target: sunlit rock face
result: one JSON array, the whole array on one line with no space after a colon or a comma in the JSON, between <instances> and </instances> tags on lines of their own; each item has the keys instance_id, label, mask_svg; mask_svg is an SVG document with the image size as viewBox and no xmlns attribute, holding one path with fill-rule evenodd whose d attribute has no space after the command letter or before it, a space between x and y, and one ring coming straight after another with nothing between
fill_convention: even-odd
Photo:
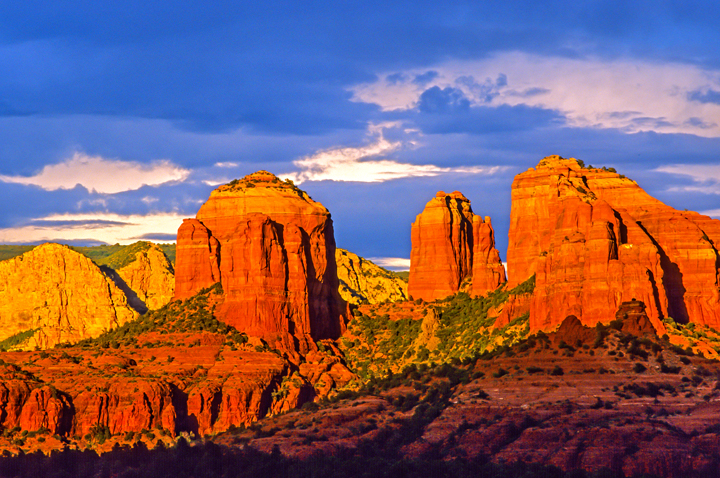
<instances>
[{"instance_id":1,"label":"sunlit rock face","mask_svg":"<svg viewBox=\"0 0 720 478\"><path fill-rule=\"evenodd\" d=\"M261 337L270 344L282 349L304 352L311 348L314 340L338 337L344 329L348 305L339 297L333 226L329 211L290 182L284 182L268 172L260 171L215 189L208 200L200 209L195 219L186 220L178 231L175 298L186 298L217 281L222 282L225 298L216 313L221 320L250 335Z\"/></svg>"},{"instance_id":2,"label":"sunlit rock face","mask_svg":"<svg viewBox=\"0 0 720 478\"><path fill-rule=\"evenodd\" d=\"M568 315L575 315L586 325L611 321L621 303L637 299L646 304L648 316L657 330L662 330L661 318L670 316L679 321L690 321L717 327L720 323L720 304L718 292L718 255L715 245L720 238L720 222L693 212L678 211L649 196L633 181L611 170L583 168L577 160L552 156L542 159L538 166L516 176L512 186L512 204L508 254L509 288L536 274L536 286L531 305L531 328L548 330L556 326Z\"/></svg>"},{"instance_id":3,"label":"sunlit rock face","mask_svg":"<svg viewBox=\"0 0 720 478\"><path fill-rule=\"evenodd\" d=\"M24 331L35 330L34 334L21 344L22 348L31 349L35 347L46 348L65 342L73 343L86 338L95 337L134 318L137 314L128 304L126 296L102 270L89 258L63 245L48 243L39 246L17 257L0 262L0 341Z\"/></svg>"},{"instance_id":4,"label":"sunlit rock face","mask_svg":"<svg viewBox=\"0 0 720 478\"><path fill-rule=\"evenodd\" d=\"M498 251L495 246L495 238L490 216L485 216L484 219L477 215L473 216L473 256L472 281L471 294L475 296L484 295L496 289L502 284L506 282L506 272Z\"/></svg>"},{"instance_id":5,"label":"sunlit rock face","mask_svg":"<svg viewBox=\"0 0 720 478\"><path fill-rule=\"evenodd\" d=\"M338 248L335 255L338 271L338 277L340 282L339 289L340 294L347 302L355 304L367 303L374 304L389 301L395 302L407 299L407 284L402 280L390 272L378 266L372 262L346 250Z\"/></svg>"},{"instance_id":6,"label":"sunlit rock face","mask_svg":"<svg viewBox=\"0 0 720 478\"><path fill-rule=\"evenodd\" d=\"M146 243L147 247L135 253L134 259L127 265L118 269L117 273L129 290L126 291L132 306L132 299L136 299L141 306L150 310L158 309L172 300L174 295L174 272L172 266L160 247L156 244Z\"/></svg>"},{"instance_id":7,"label":"sunlit rock face","mask_svg":"<svg viewBox=\"0 0 720 478\"><path fill-rule=\"evenodd\" d=\"M408 291L411 297L430 301L446 297L459 291L464 281L472 279L472 293L483 294L496 288L505 281L504 269L494 243L494 233L488 216L483 220L474 214L469 201L461 192L445 193L441 191L428 202L423 211L412 225L411 234L412 243L411 262Z\"/></svg>"}]
</instances>

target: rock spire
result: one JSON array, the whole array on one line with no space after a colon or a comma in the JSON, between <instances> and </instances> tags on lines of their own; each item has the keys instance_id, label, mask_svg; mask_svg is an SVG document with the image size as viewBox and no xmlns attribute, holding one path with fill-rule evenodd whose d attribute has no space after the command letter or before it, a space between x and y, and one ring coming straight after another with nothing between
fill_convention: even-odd
<instances>
[{"instance_id":1,"label":"rock spire","mask_svg":"<svg viewBox=\"0 0 720 478\"><path fill-rule=\"evenodd\" d=\"M483 294L496 288L505 281L504 269L494 243L494 234L489 216L484 219L474 215L468 199L461 193L456 191L448 194L440 190L428 203L412 225L411 234L412 244L411 263L408 292L413 298L421 298L429 301L439 299L458 292L466 279L473 279L472 294Z\"/></svg>"}]
</instances>

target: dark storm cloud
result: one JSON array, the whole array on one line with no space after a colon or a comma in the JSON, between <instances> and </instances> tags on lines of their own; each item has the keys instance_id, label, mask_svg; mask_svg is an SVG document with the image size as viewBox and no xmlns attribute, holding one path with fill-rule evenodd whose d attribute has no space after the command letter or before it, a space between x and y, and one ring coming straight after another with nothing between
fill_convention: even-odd
<instances>
[{"instance_id":1,"label":"dark storm cloud","mask_svg":"<svg viewBox=\"0 0 720 478\"><path fill-rule=\"evenodd\" d=\"M532 129L545 129L551 126L562 126L565 121L563 115L555 111L541 108L522 105L513 106L503 105L497 107L481 106L470 107L468 103L456 98L454 94L432 92L424 110L421 103L420 113L414 119L424 133L433 134L465 133L476 134L488 134L506 131L516 131Z\"/></svg>"},{"instance_id":2,"label":"dark storm cloud","mask_svg":"<svg viewBox=\"0 0 720 478\"><path fill-rule=\"evenodd\" d=\"M348 86L370 80L378 71L427 65L449 58L481 58L498 51L521 51L575 57L589 54L611 57L626 53L631 40L631 53L653 58L672 58L678 51L700 64L716 64L720 41L716 4L702 1L703 9L652 5L653 15L646 15L651 3L580 2L548 2L538 9L535 3L455 2L449 5L432 2L364 2L360 4L277 2L153 2L96 2L87 0L61 3L50 1L4 2L0 7L0 63L5 81L0 80L0 98L13 98L12 111L46 114L95 114L167 119L193 131L222 131L242 126L277 133L317 134L337 129L356 128L378 117L375 108L349 102ZM690 41L702 34L703 41Z\"/></svg>"},{"instance_id":3,"label":"dark storm cloud","mask_svg":"<svg viewBox=\"0 0 720 478\"><path fill-rule=\"evenodd\" d=\"M694 9L680 3L589 1L513 2L267 2L68 1L0 1L0 175L32 175L46 164L60 162L77 152L142 163L165 158L186 168L210 168L214 162L237 162L241 166L226 173L232 179L262 168L278 173L292 171L292 161L327 149L362 143L369 123L397 120L404 125L393 133L401 140L405 129L419 129L418 147L398 150L390 159L412 164L508 166L507 172L490 177L470 174L396 180L378 184L337 183L306 183L302 187L332 211L338 244L366 256L409 256L409 225L437 190L461 190L472 200L475 213L492 216L503 259L507 242L510 185L513 175L535 165L548 153L579 157L590 164L617 168L675 207L710 210L708 195L667 191L668 177L651 171L665 162L709 164L717 160L720 141L687 135L627 134L621 131L566 127L563 116L554 110L524 106L489 107L498 89L513 82L503 74L489 81L466 76L451 88L431 87L439 63L479 59L503 52L520 52L545 57L626 59L720 67L720 19L717 2L696 2ZM146 214L156 211L174 211L192 217L213 188L199 180L213 178L208 172L197 181L110 195L91 194L82 188L49 192L14 184L0 186L0 228L56 213L108 211L120 214ZM374 81L389 71L388 84L410 82L425 89L415 110L386 112L373 105L351 101L351 86ZM693 92L692 102L717 103L716 89ZM516 92L516 97L536 97L549 92L538 87ZM470 91L481 105L470 104L459 89ZM148 239L168 239L170 235L148 233ZM663 118L646 118L651 126Z\"/></svg>"},{"instance_id":4,"label":"dark storm cloud","mask_svg":"<svg viewBox=\"0 0 720 478\"><path fill-rule=\"evenodd\" d=\"M437 114L443 114L464 113L470 110L470 102L464 95L461 90L449 87L441 89L435 85L421 94L418 106L419 110L424 113Z\"/></svg>"},{"instance_id":5,"label":"dark storm cloud","mask_svg":"<svg viewBox=\"0 0 720 478\"><path fill-rule=\"evenodd\" d=\"M413 80L413 83L423 86L425 85L434 79L438 77L438 72L431 70L425 73L418 75L417 74Z\"/></svg>"},{"instance_id":6,"label":"dark storm cloud","mask_svg":"<svg viewBox=\"0 0 720 478\"><path fill-rule=\"evenodd\" d=\"M688 99L692 101L697 101L701 103L707 103L720 104L720 92L710 89L706 91L693 91L688 94Z\"/></svg>"}]
</instances>

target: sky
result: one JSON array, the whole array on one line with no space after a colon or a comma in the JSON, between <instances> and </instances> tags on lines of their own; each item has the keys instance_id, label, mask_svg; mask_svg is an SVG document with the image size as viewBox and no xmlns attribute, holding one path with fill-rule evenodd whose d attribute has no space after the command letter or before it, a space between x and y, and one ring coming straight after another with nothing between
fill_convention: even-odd
<instances>
[{"instance_id":1,"label":"sky","mask_svg":"<svg viewBox=\"0 0 720 478\"><path fill-rule=\"evenodd\" d=\"M647 192L675 208L696 210L720 219L720 7L718 2L621 1L383 2L116 1L66 0L0 2L0 243L128 244L139 240L172 241L183 218L192 217L216 186L261 169L292 180L331 211L338 246L400 270L409 267L411 223L437 191L462 191L476 214L491 216L501 257L506 258L512 178L552 154L581 159L588 165L612 167L637 181Z\"/></svg>"}]
</instances>

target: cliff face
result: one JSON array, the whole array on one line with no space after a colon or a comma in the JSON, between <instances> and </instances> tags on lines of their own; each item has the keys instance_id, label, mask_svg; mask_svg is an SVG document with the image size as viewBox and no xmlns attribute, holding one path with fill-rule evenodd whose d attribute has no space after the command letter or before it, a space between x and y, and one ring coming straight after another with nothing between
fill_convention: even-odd
<instances>
[{"instance_id":1,"label":"cliff face","mask_svg":"<svg viewBox=\"0 0 720 478\"><path fill-rule=\"evenodd\" d=\"M633 182L618 182L603 174L588 176L588 186L602 199L621 208L636 221L639 228L652 238L660 256L660 264L664 272L663 287L667 300L667 314L679 322L692 322L717 328L720 324L720 297L718 277L720 262L718 251L720 244L720 222L692 211L678 211L651 197Z\"/></svg>"},{"instance_id":2,"label":"cliff face","mask_svg":"<svg viewBox=\"0 0 720 478\"><path fill-rule=\"evenodd\" d=\"M75 342L88 337L96 337L106 330L116 327L137 316L135 311L129 307L125 295L91 260L67 247L56 244L44 244L20 256L0 262L0 339L4 339L24 331L38 329L23 347L30 348L38 347L47 348L61 342Z\"/></svg>"},{"instance_id":3,"label":"cliff face","mask_svg":"<svg viewBox=\"0 0 720 478\"><path fill-rule=\"evenodd\" d=\"M470 201L457 191L449 194L440 191L425 207L423 211L412 225L411 234L412 245L410 274L408 290L411 297L432 301L456 293L465 279L473 277L472 293L481 294L494 289L506 280L498 252L494 247L494 234L488 217L485 221L474 215L470 206ZM474 260L476 252L478 260Z\"/></svg>"},{"instance_id":4,"label":"cliff face","mask_svg":"<svg viewBox=\"0 0 720 478\"><path fill-rule=\"evenodd\" d=\"M175 281L174 299L185 299L192 296L200 290L210 286L220 281L219 262L219 242L201 222L196 219L184 219L178 230L176 246Z\"/></svg>"},{"instance_id":5,"label":"cliff face","mask_svg":"<svg viewBox=\"0 0 720 478\"><path fill-rule=\"evenodd\" d=\"M536 274L536 285L531 305L531 328L549 330L556 326L568 315L575 315L586 325L610 321L622 302L636 299L646 303L648 316L658 331L663 329L661 318L669 315L679 321L691 321L716 326L720 324L718 301L718 255L711 238L718 238L720 222L694 213L681 213L650 197L633 181L610 171L582 168L576 160L551 156L542 160L536 168L516 176L512 186L512 206L508 253L508 269L511 287Z\"/></svg>"},{"instance_id":6,"label":"cliff face","mask_svg":"<svg viewBox=\"0 0 720 478\"><path fill-rule=\"evenodd\" d=\"M158 309L172 300L174 293L174 286L175 280L172 266L160 247L155 244L147 243L147 248L136 253L133 261L116 271L130 290L125 292L128 296L139 300L141 305L150 310Z\"/></svg>"},{"instance_id":7,"label":"cliff face","mask_svg":"<svg viewBox=\"0 0 720 478\"><path fill-rule=\"evenodd\" d=\"M344 328L347 304L339 297L333 226L328 210L290 183L283 182L270 173L261 171L216 189L199 211L196 219L186 220L178 231L175 298L185 298L220 280L226 298L216 313L221 320L248 334L261 337L274 346L286 350L306 351L313 340L338 337Z\"/></svg>"},{"instance_id":8,"label":"cliff face","mask_svg":"<svg viewBox=\"0 0 720 478\"><path fill-rule=\"evenodd\" d=\"M494 231L491 224L491 220L489 216L485 216L484 220L479 216L473 216L473 256L472 281L471 294L475 296L484 295L491 291L497 289L499 285L506 282L506 272L498 251L495 246Z\"/></svg>"},{"instance_id":9,"label":"cliff face","mask_svg":"<svg viewBox=\"0 0 720 478\"><path fill-rule=\"evenodd\" d=\"M407 299L407 284L402 280L386 270L363 258L343 249L337 248L335 256L336 260L340 285L339 290L341 297L346 301L354 304L367 303L374 304L386 301L401 301Z\"/></svg>"},{"instance_id":10,"label":"cliff face","mask_svg":"<svg viewBox=\"0 0 720 478\"><path fill-rule=\"evenodd\" d=\"M173 436L187 431L199 435L224 431L233 426L247 425L269 414L282 412L301 405L323 392L312 385L321 382L325 388L346 384L353 376L336 357L313 355L289 381L289 363L275 353L223 349L223 338L208 336L205 345L187 346L179 343L174 347L98 352L92 354L82 350L69 348L41 355L37 352L5 353L4 360L33 362L22 368L9 362L0 367L0 424L6 431L16 427L28 431L48 429L51 434L82 437L101 427L115 435L163 428ZM154 355L160 355L174 360L156 360Z\"/></svg>"}]
</instances>

